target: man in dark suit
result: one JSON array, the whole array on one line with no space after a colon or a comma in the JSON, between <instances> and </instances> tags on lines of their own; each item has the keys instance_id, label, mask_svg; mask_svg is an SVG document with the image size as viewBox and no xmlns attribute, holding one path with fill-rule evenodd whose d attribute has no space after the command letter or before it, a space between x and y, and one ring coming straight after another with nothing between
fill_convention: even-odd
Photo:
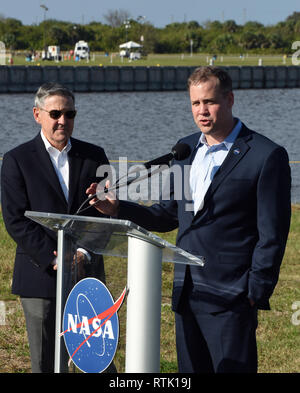
<instances>
[{"instance_id":1,"label":"man in dark suit","mask_svg":"<svg viewBox=\"0 0 300 393\"><path fill-rule=\"evenodd\" d=\"M178 228L177 246L193 254L205 257L205 267L175 265L172 305L175 312L178 365L180 372L257 372L257 352L256 343L257 309L270 309L269 300L276 285L289 231L291 209L290 192L291 182L288 155L284 149L267 138L249 129L238 119L233 117L232 112L234 101L231 78L223 69L211 67L200 67L190 76L188 84L194 121L201 131L180 140L191 147L191 155L184 161L173 161L173 165L180 165L182 174L187 173L183 168L189 165L189 178L187 182L182 181L182 198L177 198L174 191L182 179L172 178L170 200L162 200L157 204L147 207L124 201L119 201L108 193L106 201L97 201L95 197L91 202L102 212L131 220L149 230L164 232ZM87 194L94 194L97 185L93 184L87 190Z\"/></svg>"},{"instance_id":2,"label":"man in dark suit","mask_svg":"<svg viewBox=\"0 0 300 393\"><path fill-rule=\"evenodd\" d=\"M86 197L85 191L90 182L102 180L96 176L97 167L109 163L103 148L71 138L76 113L74 94L68 89L58 84L50 83L41 86L36 95L33 113L35 120L41 127L41 132L33 139L4 154L1 173L1 198L3 218L8 232L15 241L17 245L12 288L13 293L20 296L25 315L31 355L32 372L53 372L54 364L55 303L56 291L56 259L57 241L55 233L23 216L26 210L55 213L74 214ZM102 257L93 255L82 249L77 249L77 260L81 267L86 263L94 266L93 274L98 278L104 280L104 270ZM89 214L93 213L90 208Z\"/></svg>"}]
</instances>

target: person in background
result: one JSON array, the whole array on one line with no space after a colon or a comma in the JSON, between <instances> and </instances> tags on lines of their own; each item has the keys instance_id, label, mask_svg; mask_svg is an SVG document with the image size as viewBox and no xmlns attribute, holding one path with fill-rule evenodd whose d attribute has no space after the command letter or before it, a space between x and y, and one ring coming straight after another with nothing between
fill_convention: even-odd
<instances>
[{"instance_id":1,"label":"person in background","mask_svg":"<svg viewBox=\"0 0 300 393\"><path fill-rule=\"evenodd\" d=\"M40 132L31 140L4 154L1 173L1 198L3 219L8 232L17 244L13 276L12 293L20 296L25 316L31 357L32 372L50 373L54 371L55 316L56 303L56 261L57 239L55 233L36 223L24 216L25 210L73 215L86 198L85 191L91 180L102 181L96 175L97 167L109 163L104 150L100 147L76 139L72 137L76 112L74 95L67 87L54 83L48 83L41 86L36 93L33 114L35 120L41 127ZM91 274L104 281L103 257L91 254L83 249L77 249L77 261L80 267L86 264ZM90 209L89 213L98 216L103 215Z\"/></svg>"},{"instance_id":2,"label":"person in background","mask_svg":"<svg viewBox=\"0 0 300 393\"><path fill-rule=\"evenodd\" d=\"M258 309L270 309L269 300L277 283L289 230L291 210L290 190L291 180L288 155L285 149L262 135L250 129L233 115L234 96L231 78L223 69L216 67L200 67L193 72L188 81L188 87L194 120L200 131L183 138L179 142L189 144L192 154L184 161L173 161L173 165L181 166L182 174L189 173L188 182L182 181L183 185L188 183L190 197L182 190L182 199L175 199L174 188L176 178L171 179L171 198L148 207L127 201L119 201L110 191L106 195L106 200L100 201L96 197L90 201L100 212L122 219L128 219L149 230L163 232L178 229L177 246L191 253L205 257L205 267L188 266L180 264L175 265L172 300L172 306L175 313L178 371L186 373L257 373L257 355L256 334ZM97 186L94 182L87 190L87 194L95 194ZM184 165L189 165L190 171L184 171Z\"/></svg>"}]
</instances>

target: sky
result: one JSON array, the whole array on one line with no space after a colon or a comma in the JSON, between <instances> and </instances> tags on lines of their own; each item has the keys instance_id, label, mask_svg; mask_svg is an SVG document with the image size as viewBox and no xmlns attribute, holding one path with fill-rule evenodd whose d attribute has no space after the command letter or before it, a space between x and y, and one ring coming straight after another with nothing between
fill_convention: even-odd
<instances>
[{"instance_id":1,"label":"sky","mask_svg":"<svg viewBox=\"0 0 300 393\"><path fill-rule=\"evenodd\" d=\"M69 21L70 22L80 24L80 23L87 24L93 21L105 22L104 15L110 10L117 10L122 9L127 11L134 20L140 15L156 27L163 27L168 24L174 22L181 22L195 20L201 24L209 20L218 20L222 22L231 19L235 20L237 24L243 24L248 21L257 21L265 25L272 25L284 20L295 11L300 12L300 0L286 0L282 1L266 0L204 0L92 0L0 0L0 15L7 17L12 17L21 20L24 25L39 24L44 18L44 11L41 5L46 5L48 9L46 13L46 18Z\"/></svg>"}]
</instances>

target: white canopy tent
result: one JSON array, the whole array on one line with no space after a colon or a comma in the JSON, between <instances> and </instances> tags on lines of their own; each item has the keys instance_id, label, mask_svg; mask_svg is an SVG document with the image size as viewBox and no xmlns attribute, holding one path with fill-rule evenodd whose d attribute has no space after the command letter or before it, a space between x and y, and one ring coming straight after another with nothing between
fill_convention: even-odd
<instances>
[{"instance_id":1,"label":"white canopy tent","mask_svg":"<svg viewBox=\"0 0 300 393\"><path fill-rule=\"evenodd\" d=\"M132 41L129 41L125 43L118 46L122 49L127 49L140 48L143 46L137 43Z\"/></svg>"},{"instance_id":2,"label":"white canopy tent","mask_svg":"<svg viewBox=\"0 0 300 393\"><path fill-rule=\"evenodd\" d=\"M123 44L119 45L120 51L120 55L123 62L123 57L129 57L130 60L136 60L141 59L141 54L139 49L142 48L142 45L132 41L130 41Z\"/></svg>"}]
</instances>

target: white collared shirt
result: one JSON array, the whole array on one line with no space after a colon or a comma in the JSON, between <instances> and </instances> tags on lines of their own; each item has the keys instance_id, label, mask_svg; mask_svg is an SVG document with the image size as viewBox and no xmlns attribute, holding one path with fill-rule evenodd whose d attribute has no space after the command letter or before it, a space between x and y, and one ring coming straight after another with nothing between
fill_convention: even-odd
<instances>
[{"instance_id":1,"label":"white collared shirt","mask_svg":"<svg viewBox=\"0 0 300 393\"><path fill-rule=\"evenodd\" d=\"M51 145L47 139L41 130L41 137L44 143L46 149L49 155L54 168L57 175L65 197L65 198L68 203L69 189L69 164L68 153L72 146L69 138L67 145L60 151ZM77 248L77 251L80 251L85 254L89 262L91 258L89 253L85 249ZM53 263L56 264L56 257Z\"/></svg>"},{"instance_id":2,"label":"white collared shirt","mask_svg":"<svg viewBox=\"0 0 300 393\"><path fill-rule=\"evenodd\" d=\"M201 133L197 146L198 149L192 164L190 174L190 186L192 197L194 204L194 214L196 215L197 211L202 209L204 204L204 198L207 191L215 174L225 159L241 129L242 125L241 121L237 118L237 122L231 133L221 143L210 146L207 143L205 135Z\"/></svg>"},{"instance_id":3,"label":"white collared shirt","mask_svg":"<svg viewBox=\"0 0 300 393\"><path fill-rule=\"evenodd\" d=\"M68 153L71 148L71 143L69 139L66 146L60 151L51 145L47 139L41 130L41 136L46 148L47 152L48 152L57 175L65 197L68 202L69 186L69 166Z\"/></svg>"}]
</instances>

